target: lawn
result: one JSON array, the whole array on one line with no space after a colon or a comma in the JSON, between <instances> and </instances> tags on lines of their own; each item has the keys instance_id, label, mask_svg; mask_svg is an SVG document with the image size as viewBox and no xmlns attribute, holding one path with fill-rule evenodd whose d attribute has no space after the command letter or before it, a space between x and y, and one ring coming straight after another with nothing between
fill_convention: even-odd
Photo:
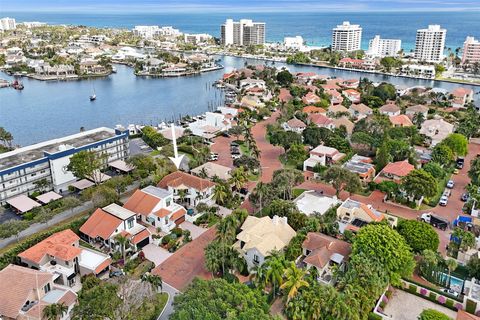
<instances>
[{"instance_id":1,"label":"lawn","mask_svg":"<svg viewBox=\"0 0 480 320\"><path fill-rule=\"evenodd\" d=\"M435 207L438 203L442 195L447 183L451 178L452 174L452 170L448 170L446 175L444 179L440 180L437 185L437 193L434 197L430 198L426 204L432 207Z\"/></svg>"},{"instance_id":2,"label":"lawn","mask_svg":"<svg viewBox=\"0 0 480 320\"><path fill-rule=\"evenodd\" d=\"M296 198L302 194L307 190L305 189L296 188L294 189L293 190L293 197Z\"/></svg>"}]
</instances>

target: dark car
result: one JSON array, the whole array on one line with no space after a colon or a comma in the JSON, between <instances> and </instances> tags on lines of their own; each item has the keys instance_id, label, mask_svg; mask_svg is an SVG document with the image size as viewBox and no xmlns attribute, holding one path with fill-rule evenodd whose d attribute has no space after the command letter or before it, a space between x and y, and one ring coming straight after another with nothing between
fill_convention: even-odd
<instances>
[{"instance_id":1,"label":"dark car","mask_svg":"<svg viewBox=\"0 0 480 320\"><path fill-rule=\"evenodd\" d=\"M110 273L110 277L119 277L124 275L124 272L121 270L114 270L116 271L111 271Z\"/></svg>"},{"instance_id":2,"label":"dark car","mask_svg":"<svg viewBox=\"0 0 480 320\"><path fill-rule=\"evenodd\" d=\"M247 195L248 193L248 189L243 187L243 189L242 187L239 191L239 193L243 195Z\"/></svg>"},{"instance_id":3,"label":"dark car","mask_svg":"<svg viewBox=\"0 0 480 320\"><path fill-rule=\"evenodd\" d=\"M456 163L456 168L461 169L464 167L464 160L465 162L464 158L457 158Z\"/></svg>"},{"instance_id":4,"label":"dark car","mask_svg":"<svg viewBox=\"0 0 480 320\"><path fill-rule=\"evenodd\" d=\"M224 131L224 133L223 131L221 135L224 137L229 138L230 136L230 134L229 133Z\"/></svg>"},{"instance_id":5,"label":"dark car","mask_svg":"<svg viewBox=\"0 0 480 320\"><path fill-rule=\"evenodd\" d=\"M463 193L461 196L461 201L465 202L469 200L469 194L467 193Z\"/></svg>"}]
</instances>

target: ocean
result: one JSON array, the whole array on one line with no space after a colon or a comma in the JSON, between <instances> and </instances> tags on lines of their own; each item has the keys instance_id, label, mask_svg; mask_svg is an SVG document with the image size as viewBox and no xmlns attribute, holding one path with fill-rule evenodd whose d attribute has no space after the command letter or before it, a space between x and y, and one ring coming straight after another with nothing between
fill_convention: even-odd
<instances>
[{"instance_id":1,"label":"ocean","mask_svg":"<svg viewBox=\"0 0 480 320\"><path fill-rule=\"evenodd\" d=\"M363 27L362 46L363 50L368 48L368 40L379 34L382 38L401 39L403 48L407 52L414 48L416 32L417 29L426 27L430 24L438 24L447 29L446 47L453 50L462 46L466 36L474 36L480 39L480 11L463 12L367 12L358 13L350 12L317 12L307 13L303 12L259 13L148 13L82 13L60 12L49 13L43 12L2 12L1 15L12 17L19 21L40 21L52 24L61 24L82 25L98 27L114 27L131 29L136 25L170 25L186 33L208 33L219 38L221 24L228 18L238 19L243 18L252 19L256 21L266 22L266 37L268 42L282 42L284 36L302 35L308 45L317 46L329 46L331 41L331 29L346 20Z\"/></svg>"}]
</instances>

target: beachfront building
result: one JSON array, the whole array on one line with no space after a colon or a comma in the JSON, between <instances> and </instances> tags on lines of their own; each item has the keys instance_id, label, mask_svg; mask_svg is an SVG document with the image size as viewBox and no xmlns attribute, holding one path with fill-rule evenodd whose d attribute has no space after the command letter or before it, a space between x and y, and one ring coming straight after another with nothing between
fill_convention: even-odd
<instances>
[{"instance_id":1,"label":"beachfront building","mask_svg":"<svg viewBox=\"0 0 480 320\"><path fill-rule=\"evenodd\" d=\"M184 42L186 43L190 43L195 45L199 44L206 43L213 39L213 38L210 34L206 34L205 33L201 34L184 34Z\"/></svg>"},{"instance_id":2,"label":"beachfront building","mask_svg":"<svg viewBox=\"0 0 480 320\"><path fill-rule=\"evenodd\" d=\"M143 38L150 39L157 37L163 36L172 37L180 36L182 34L179 30L174 28L170 26L160 27L156 25L151 25L153 26L135 26L133 30L134 35L139 36Z\"/></svg>"},{"instance_id":3,"label":"beachfront building","mask_svg":"<svg viewBox=\"0 0 480 320\"><path fill-rule=\"evenodd\" d=\"M7 30L15 30L16 28L16 20L13 18L6 17L0 19L0 30L6 31Z\"/></svg>"},{"instance_id":4,"label":"beachfront building","mask_svg":"<svg viewBox=\"0 0 480 320\"><path fill-rule=\"evenodd\" d=\"M40 271L11 264L0 270L0 318L7 320L19 320L23 319L34 320L44 320L43 312L44 308L52 304L62 304L67 307L67 312L56 319L63 320L70 319L70 314L77 301L77 296L72 290L56 285L54 282L55 275L48 272Z\"/></svg>"},{"instance_id":5,"label":"beachfront building","mask_svg":"<svg viewBox=\"0 0 480 320\"><path fill-rule=\"evenodd\" d=\"M337 51L356 51L361 49L361 45L362 29L359 25L351 25L349 21L344 21L342 25L338 25L333 29L332 34L332 50Z\"/></svg>"},{"instance_id":6,"label":"beachfront building","mask_svg":"<svg viewBox=\"0 0 480 320\"><path fill-rule=\"evenodd\" d=\"M446 35L447 30L440 27L440 25L429 25L428 28L422 29L417 30L415 51L414 56L417 60L422 61L428 62L437 63L442 61L444 57L444 51Z\"/></svg>"},{"instance_id":7,"label":"beachfront building","mask_svg":"<svg viewBox=\"0 0 480 320\"><path fill-rule=\"evenodd\" d=\"M480 61L480 41L475 39L474 37L468 36L465 41L464 43L462 59L462 64L470 64L479 63Z\"/></svg>"},{"instance_id":8,"label":"beachfront building","mask_svg":"<svg viewBox=\"0 0 480 320\"><path fill-rule=\"evenodd\" d=\"M54 277L54 284L73 288L72 290L77 291L81 288L80 277L85 275L92 274L96 276L102 276L108 273L112 259L107 255L98 251L86 248L79 245L80 237L71 230L66 228L66 230L55 233L19 254L18 256L22 265L38 270L51 273Z\"/></svg>"},{"instance_id":9,"label":"beachfront building","mask_svg":"<svg viewBox=\"0 0 480 320\"><path fill-rule=\"evenodd\" d=\"M121 128L113 129L101 127L95 129L60 138L47 141L13 150L0 155L0 204L5 204L7 200L19 195L28 195L39 189L37 185L39 180L45 180L48 185L42 191L52 189L60 193L68 189L69 185L78 179L67 168L71 157L78 152L85 150L108 154L107 163L126 159L129 154L129 146L128 131Z\"/></svg>"},{"instance_id":10,"label":"beachfront building","mask_svg":"<svg viewBox=\"0 0 480 320\"><path fill-rule=\"evenodd\" d=\"M382 39L378 34L374 38L369 41L369 46L368 50L366 54L373 57L379 57L381 58L389 56L394 57L398 56L399 52L401 49L401 40L397 39Z\"/></svg>"},{"instance_id":11,"label":"beachfront building","mask_svg":"<svg viewBox=\"0 0 480 320\"><path fill-rule=\"evenodd\" d=\"M296 36L294 37L284 37L284 39L283 44L286 49L297 50L299 50L303 48L304 46L304 40L302 36Z\"/></svg>"},{"instance_id":12,"label":"beachfront building","mask_svg":"<svg viewBox=\"0 0 480 320\"><path fill-rule=\"evenodd\" d=\"M221 42L224 46L231 45L243 46L254 45L265 45L265 36L266 24L263 22L254 22L248 19L242 19L239 21L233 21L233 19L227 19L221 27Z\"/></svg>"},{"instance_id":13,"label":"beachfront building","mask_svg":"<svg viewBox=\"0 0 480 320\"><path fill-rule=\"evenodd\" d=\"M233 246L236 250L242 254L246 261L248 269L251 270L255 267L260 267L272 251L279 251L284 249L296 234L295 230L287 223L287 217L274 216L271 218L267 216L260 218L253 216L248 216L241 227L241 232L236 236L237 241Z\"/></svg>"}]
</instances>

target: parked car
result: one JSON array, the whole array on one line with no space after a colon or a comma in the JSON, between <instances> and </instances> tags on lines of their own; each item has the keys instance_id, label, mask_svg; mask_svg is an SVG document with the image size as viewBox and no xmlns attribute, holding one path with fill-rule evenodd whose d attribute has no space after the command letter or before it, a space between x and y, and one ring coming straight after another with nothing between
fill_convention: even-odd
<instances>
[{"instance_id":1,"label":"parked car","mask_svg":"<svg viewBox=\"0 0 480 320\"><path fill-rule=\"evenodd\" d=\"M459 173L459 169L454 169L453 174L458 174Z\"/></svg>"},{"instance_id":2,"label":"parked car","mask_svg":"<svg viewBox=\"0 0 480 320\"><path fill-rule=\"evenodd\" d=\"M231 155L232 159L236 160L234 159L238 159L242 156L239 154L233 154Z\"/></svg>"},{"instance_id":3,"label":"parked car","mask_svg":"<svg viewBox=\"0 0 480 320\"><path fill-rule=\"evenodd\" d=\"M118 270L110 271L110 277L119 277L124 275L125 273L121 270L120 269Z\"/></svg>"},{"instance_id":4,"label":"parked car","mask_svg":"<svg viewBox=\"0 0 480 320\"><path fill-rule=\"evenodd\" d=\"M209 161L217 161L218 159L218 154L216 153L211 153L209 157Z\"/></svg>"},{"instance_id":5,"label":"parked car","mask_svg":"<svg viewBox=\"0 0 480 320\"><path fill-rule=\"evenodd\" d=\"M248 189L244 187L242 187L239 191L240 194L247 195L248 193Z\"/></svg>"},{"instance_id":6,"label":"parked car","mask_svg":"<svg viewBox=\"0 0 480 320\"><path fill-rule=\"evenodd\" d=\"M459 294L457 294L459 293L451 289L445 288L441 290L443 291L441 292L443 292L449 295L456 297L458 297Z\"/></svg>"},{"instance_id":7,"label":"parked car","mask_svg":"<svg viewBox=\"0 0 480 320\"><path fill-rule=\"evenodd\" d=\"M446 187L450 189L453 189L455 184L453 180L449 180L447 183Z\"/></svg>"},{"instance_id":8,"label":"parked car","mask_svg":"<svg viewBox=\"0 0 480 320\"><path fill-rule=\"evenodd\" d=\"M224 137L229 138L230 136L230 134L228 132L224 131L223 131L221 135Z\"/></svg>"},{"instance_id":9,"label":"parked car","mask_svg":"<svg viewBox=\"0 0 480 320\"><path fill-rule=\"evenodd\" d=\"M235 147L233 146L238 147L239 147L239 144L236 142L232 141L230 144L231 147Z\"/></svg>"},{"instance_id":10,"label":"parked car","mask_svg":"<svg viewBox=\"0 0 480 320\"><path fill-rule=\"evenodd\" d=\"M461 169L462 169L464 165L464 160L465 162L464 158L457 158L456 163L456 168Z\"/></svg>"},{"instance_id":11,"label":"parked car","mask_svg":"<svg viewBox=\"0 0 480 320\"><path fill-rule=\"evenodd\" d=\"M440 198L439 205L442 206L447 206L448 202L448 198L447 196L443 196Z\"/></svg>"},{"instance_id":12,"label":"parked car","mask_svg":"<svg viewBox=\"0 0 480 320\"><path fill-rule=\"evenodd\" d=\"M451 189L445 188L443 193L442 196L450 197L451 195Z\"/></svg>"},{"instance_id":13,"label":"parked car","mask_svg":"<svg viewBox=\"0 0 480 320\"><path fill-rule=\"evenodd\" d=\"M461 196L461 201L466 202L469 200L469 194L467 193L463 193Z\"/></svg>"}]
</instances>

